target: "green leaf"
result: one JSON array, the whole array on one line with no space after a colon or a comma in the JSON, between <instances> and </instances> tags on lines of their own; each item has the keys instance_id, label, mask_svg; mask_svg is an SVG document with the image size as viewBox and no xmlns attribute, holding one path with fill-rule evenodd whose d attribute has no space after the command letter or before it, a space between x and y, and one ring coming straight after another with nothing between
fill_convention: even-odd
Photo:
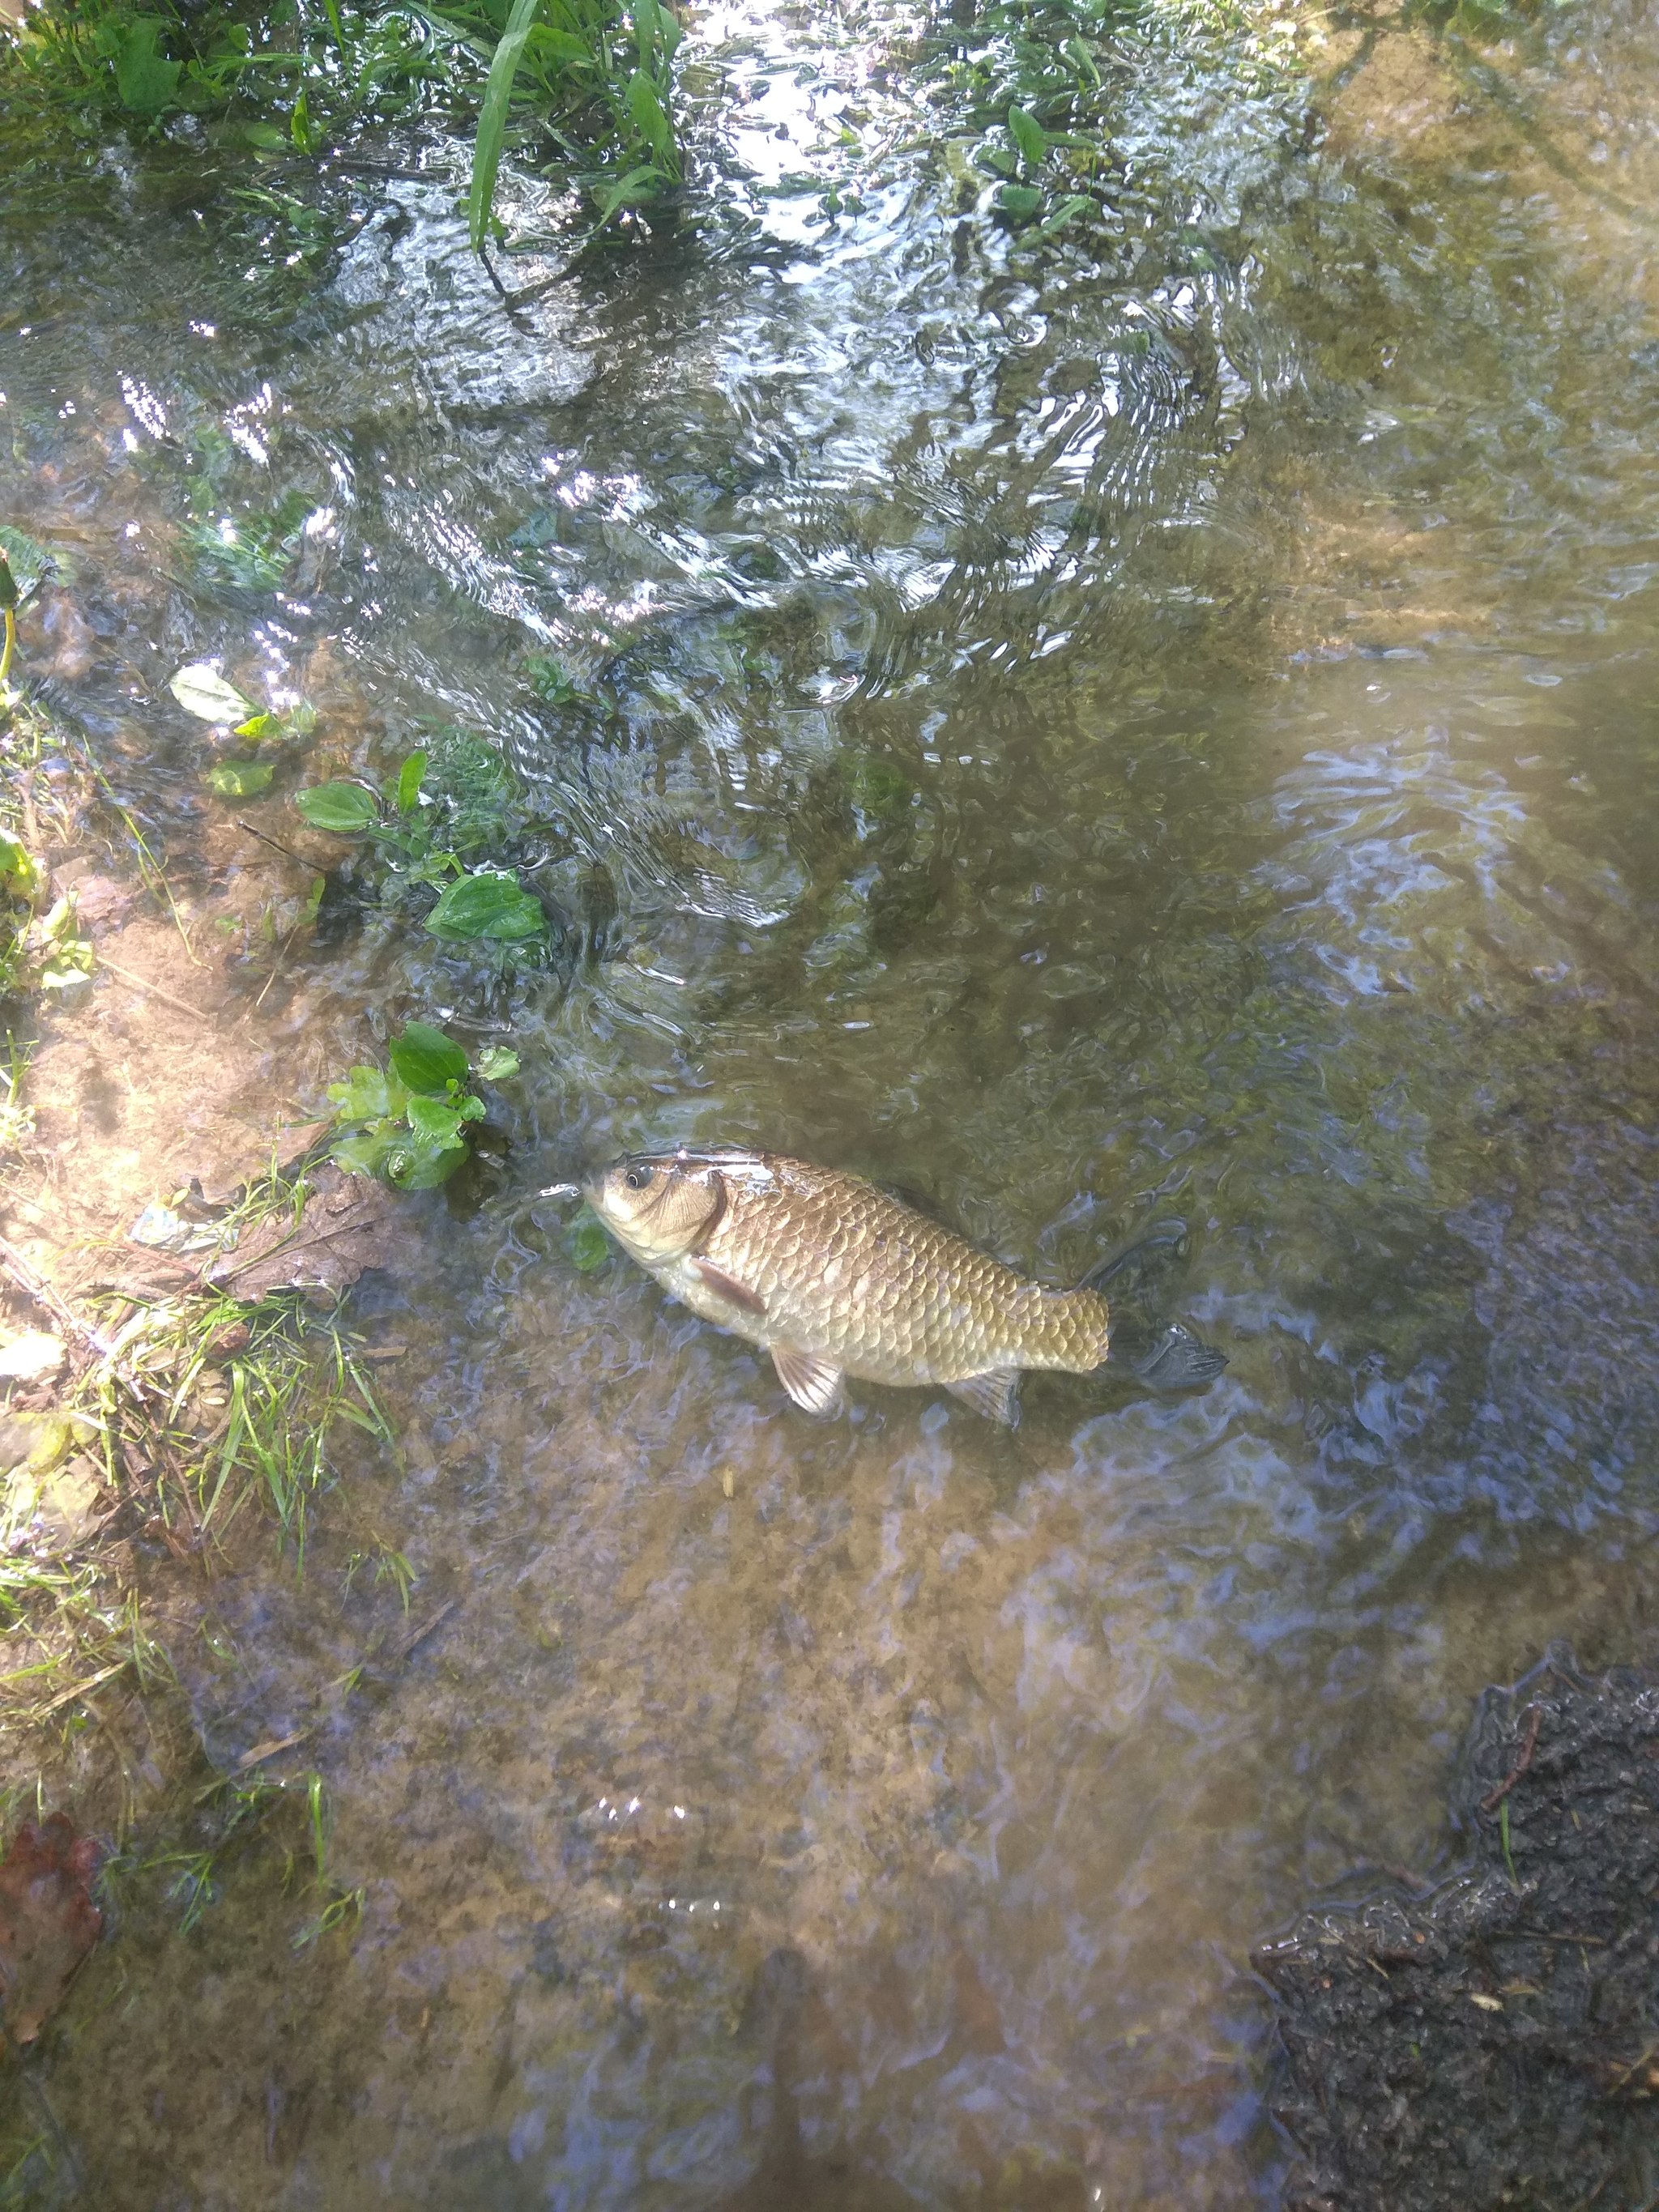
<instances>
[{"instance_id":1,"label":"green leaf","mask_svg":"<svg viewBox=\"0 0 1659 2212\"><path fill-rule=\"evenodd\" d=\"M31 900L40 886L40 869L24 846L8 832L0 829L0 892L14 897Z\"/></svg>"},{"instance_id":2,"label":"green leaf","mask_svg":"<svg viewBox=\"0 0 1659 2212\"><path fill-rule=\"evenodd\" d=\"M1007 122L1009 130L1022 156L1028 165L1035 168L1041 161L1048 147L1048 136L1031 112L1018 104L1012 104L1008 111Z\"/></svg>"},{"instance_id":3,"label":"green leaf","mask_svg":"<svg viewBox=\"0 0 1659 2212\"><path fill-rule=\"evenodd\" d=\"M426 921L428 932L442 939L520 942L541 935L546 929L546 917L539 902L522 890L513 874L479 873L465 877L445 890Z\"/></svg>"},{"instance_id":4,"label":"green leaf","mask_svg":"<svg viewBox=\"0 0 1659 2212\"><path fill-rule=\"evenodd\" d=\"M412 1133L392 1146L386 1158L386 1173L398 1188L410 1189L435 1188L447 1179L466 1158L466 1146L458 1139L453 1144L445 1144Z\"/></svg>"},{"instance_id":5,"label":"green leaf","mask_svg":"<svg viewBox=\"0 0 1659 2212\"><path fill-rule=\"evenodd\" d=\"M256 707L208 664L191 664L179 670L169 680L169 687L179 703L194 716L217 726L234 726L249 721L259 713Z\"/></svg>"},{"instance_id":6,"label":"green leaf","mask_svg":"<svg viewBox=\"0 0 1659 2212\"><path fill-rule=\"evenodd\" d=\"M413 810L418 804L429 757L424 750L413 752L402 763L396 787L396 803L399 811L406 812Z\"/></svg>"},{"instance_id":7,"label":"green leaf","mask_svg":"<svg viewBox=\"0 0 1659 2212\"><path fill-rule=\"evenodd\" d=\"M336 1103L336 1118L343 1122L370 1122L384 1120L399 1120L407 1108L409 1094L403 1084L392 1082L381 1070L359 1064L352 1067L344 1081L329 1086L326 1096Z\"/></svg>"},{"instance_id":8,"label":"green leaf","mask_svg":"<svg viewBox=\"0 0 1659 2212\"><path fill-rule=\"evenodd\" d=\"M1019 222L1027 221L1041 209L1044 196L1040 188L1006 183L999 186L994 196L994 203L999 210Z\"/></svg>"},{"instance_id":9,"label":"green leaf","mask_svg":"<svg viewBox=\"0 0 1659 2212\"><path fill-rule=\"evenodd\" d=\"M653 83L643 72L636 70L629 82L623 96L628 112L640 137L664 169L672 172L676 158L672 128Z\"/></svg>"},{"instance_id":10,"label":"green leaf","mask_svg":"<svg viewBox=\"0 0 1659 2212\"><path fill-rule=\"evenodd\" d=\"M130 112L151 118L174 106L182 65L157 52L158 37L168 27L162 17L139 15L121 26L113 58L117 89L122 104Z\"/></svg>"},{"instance_id":11,"label":"green leaf","mask_svg":"<svg viewBox=\"0 0 1659 2212\"><path fill-rule=\"evenodd\" d=\"M1052 236L1079 216L1090 213L1093 204L1085 196L1070 195L1060 202L1040 226L1043 236Z\"/></svg>"},{"instance_id":12,"label":"green leaf","mask_svg":"<svg viewBox=\"0 0 1659 2212\"><path fill-rule=\"evenodd\" d=\"M255 714L247 720L237 726L234 731L235 735L257 742L264 736L280 734L280 718L270 713Z\"/></svg>"},{"instance_id":13,"label":"green leaf","mask_svg":"<svg viewBox=\"0 0 1659 2212\"><path fill-rule=\"evenodd\" d=\"M409 1023L399 1036L392 1041L387 1051L392 1071L410 1092L442 1097L449 1083L465 1084L470 1067L465 1050L435 1027L416 1021Z\"/></svg>"},{"instance_id":14,"label":"green leaf","mask_svg":"<svg viewBox=\"0 0 1659 2212\"><path fill-rule=\"evenodd\" d=\"M272 763L257 761L228 761L217 764L209 770L206 780L210 788L220 796L230 799L251 798L266 791L272 781L276 771Z\"/></svg>"},{"instance_id":15,"label":"green leaf","mask_svg":"<svg viewBox=\"0 0 1659 2212\"><path fill-rule=\"evenodd\" d=\"M331 1148L330 1157L338 1164L349 1170L376 1175L384 1173L389 1155L404 1142L404 1133L399 1124L387 1122L379 1128L342 1138Z\"/></svg>"},{"instance_id":16,"label":"green leaf","mask_svg":"<svg viewBox=\"0 0 1659 2212\"><path fill-rule=\"evenodd\" d=\"M521 1065L519 1054L509 1048L491 1046L481 1049L474 1062L475 1073L482 1079L495 1082L507 1080L519 1073Z\"/></svg>"},{"instance_id":17,"label":"green leaf","mask_svg":"<svg viewBox=\"0 0 1659 2212\"><path fill-rule=\"evenodd\" d=\"M483 249L492 210L511 92L541 0L514 0L507 26L493 58L477 129L474 158L467 203L470 241L475 252Z\"/></svg>"},{"instance_id":18,"label":"green leaf","mask_svg":"<svg viewBox=\"0 0 1659 2212\"><path fill-rule=\"evenodd\" d=\"M465 1115L455 1107L433 1097L417 1096L410 1099L407 1117L410 1128L419 1138L446 1146L461 1143L460 1130Z\"/></svg>"},{"instance_id":19,"label":"green leaf","mask_svg":"<svg viewBox=\"0 0 1659 2212\"><path fill-rule=\"evenodd\" d=\"M599 1218L590 1212L585 1212L568 1231L563 1241L566 1251L579 1272L587 1273L594 1271L610 1258L614 1249L611 1239Z\"/></svg>"},{"instance_id":20,"label":"green leaf","mask_svg":"<svg viewBox=\"0 0 1659 2212\"><path fill-rule=\"evenodd\" d=\"M30 595L46 574L58 564L51 550L20 529L0 525L0 569L9 564L16 594L9 602L14 606ZM0 606L7 604L3 595L3 579L0 579Z\"/></svg>"},{"instance_id":21,"label":"green leaf","mask_svg":"<svg viewBox=\"0 0 1659 2212\"><path fill-rule=\"evenodd\" d=\"M341 835L360 834L375 821L378 811L374 796L359 783L336 781L304 788L295 794L294 803L311 826Z\"/></svg>"}]
</instances>

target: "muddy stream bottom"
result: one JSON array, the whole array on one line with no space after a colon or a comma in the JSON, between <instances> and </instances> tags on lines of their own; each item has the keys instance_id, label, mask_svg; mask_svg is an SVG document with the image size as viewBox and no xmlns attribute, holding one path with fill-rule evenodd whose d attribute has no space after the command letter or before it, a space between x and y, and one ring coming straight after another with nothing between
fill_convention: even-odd
<instances>
[{"instance_id":1,"label":"muddy stream bottom","mask_svg":"<svg viewBox=\"0 0 1659 2212\"><path fill-rule=\"evenodd\" d=\"M520 1054L453 1185L396 1196L398 1244L344 1307L398 1442L341 1425L300 1559L254 1506L189 1557L135 1522L112 1572L161 1655L7 1745L16 1810L46 1793L119 1844L102 1943L5 2088L15 2202L165 2212L875 2212L1382 2204L1332 2096L1416 2161L1389 2205L1571 2207L1519 2121L1453 2172L1446 2112L1480 2076L1556 2084L1600 2212L1651 2205L1643 1917L1605 1874L1604 1982L1489 1964L1520 1882L1552 1905L1536 1808L1561 1842L1600 1792L1650 1804L1642 1686L1597 1735L1589 1674L1652 1661L1659 1591L1659 842L1652 837L1659 568L1654 27L1640 10L1575 5L1486 48L1419 24L1150 25L1109 54L1122 209L1087 233L1024 234L975 182L937 24L756 5L700 16L690 51L732 96L684 234L582 261L508 315L468 252L445 146L411 176L283 178L295 215L252 217L188 131L65 173L61 205L0 233L0 512L59 563L23 611L20 667L64 744L40 769L38 804L100 965L42 1022L3 1231L68 1294L110 1268L150 1202L232 1186L412 1018ZM1230 1356L1211 1389L1174 1399L1103 1376L1031 1378L1012 1434L940 1396L862 1389L830 1425L796 1413L761 1353L694 1320L540 1193L585 1163L673 1140L762 1145L869 1174L1054 1285L1155 1219L1187 1224L1159 1299ZM488 747L549 932L533 957L446 944L373 847L307 827L295 791L343 774L386 787L460 730ZM209 660L275 714L307 702L264 788L233 799L169 678ZM177 1855L248 1776L286 1790L191 1883ZM1504 1835L1480 1802L1507 1773L1533 1705L1546 1717ZM1393 1953L1432 1947L1438 1979L1409 1983ZM81 817L48 800L95 762Z\"/></svg>"}]
</instances>

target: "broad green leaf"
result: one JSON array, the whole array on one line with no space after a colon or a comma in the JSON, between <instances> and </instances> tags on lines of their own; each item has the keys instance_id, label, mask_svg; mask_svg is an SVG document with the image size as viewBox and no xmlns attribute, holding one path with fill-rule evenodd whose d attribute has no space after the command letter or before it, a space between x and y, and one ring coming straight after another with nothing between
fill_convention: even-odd
<instances>
[{"instance_id":1,"label":"broad green leaf","mask_svg":"<svg viewBox=\"0 0 1659 2212\"><path fill-rule=\"evenodd\" d=\"M434 1097L417 1096L411 1098L408 1110L408 1125L416 1137L445 1146L459 1144L463 1115L457 1108Z\"/></svg>"},{"instance_id":2,"label":"broad green leaf","mask_svg":"<svg viewBox=\"0 0 1659 2212\"><path fill-rule=\"evenodd\" d=\"M354 1066L343 1082L329 1086L326 1096L335 1103L337 1119L345 1122L366 1122L400 1119L407 1107L409 1095L405 1086L389 1079L381 1070L359 1064Z\"/></svg>"},{"instance_id":3,"label":"broad green leaf","mask_svg":"<svg viewBox=\"0 0 1659 2212\"><path fill-rule=\"evenodd\" d=\"M341 781L304 788L295 794L294 803L311 826L341 835L360 834L374 822L378 811L374 797L361 785Z\"/></svg>"},{"instance_id":4,"label":"broad green leaf","mask_svg":"<svg viewBox=\"0 0 1659 2212\"><path fill-rule=\"evenodd\" d=\"M1040 163L1048 149L1048 140L1046 132L1029 110L1017 104L1010 106L1007 118L1008 127L1024 160L1034 168Z\"/></svg>"},{"instance_id":5,"label":"broad green leaf","mask_svg":"<svg viewBox=\"0 0 1659 2212\"><path fill-rule=\"evenodd\" d=\"M265 736L278 734L280 731L280 718L268 712L256 714L247 720L237 726L234 732L235 735L257 742Z\"/></svg>"},{"instance_id":6,"label":"broad green leaf","mask_svg":"<svg viewBox=\"0 0 1659 2212\"><path fill-rule=\"evenodd\" d=\"M466 876L444 890L425 924L429 933L442 939L520 942L543 934L547 924L540 902L520 889L514 874L479 874Z\"/></svg>"},{"instance_id":7,"label":"broad green leaf","mask_svg":"<svg viewBox=\"0 0 1659 2212\"><path fill-rule=\"evenodd\" d=\"M509 1048L492 1046L482 1048L474 1063L475 1072L481 1079L496 1082L507 1080L519 1073L521 1062L519 1054Z\"/></svg>"},{"instance_id":8,"label":"broad green leaf","mask_svg":"<svg viewBox=\"0 0 1659 2212\"><path fill-rule=\"evenodd\" d=\"M208 664L191 664L179 670L169 680L169 687L179 703L189 712L205 721L220 726L236 726L253 719L260 710Z\"/></svg>"},{"instance_id":9,"label":"broad green leaf","mask_svg":"<svg viewBox=\"0 0 1659 2212\"><path fill-rule=\"evenodd\" d=\"M138 15L122 25L114 54L115 84L123 105L130 112L144 117L156 117L175 104L182 64L157 52L158 37L167 26L162 17Z\"/></svg>"},{"instance_id":10,"label":"broad green leaf","mask_svg":"<svg viewBox=\"0 0 1659 2212\"><path fill-rule=\"evenodd\" d=\"M515 0L492 62L476 133L474 158L467 203L470 240L475 252L482 249L488 231L513 86L541 0Z\"/></svg>"},{"instance_id":11,"label":"broad green leaf","mask_svg":"<svg viewBox=\"0 0 1659 2212\"><path fill-rule=\"evenodd\" d=\"M469 1073L466 1052L437 1028L416 1021L409 1023L399 1036L392 1042L387 1053L393 1072L410 1092L442 1097L449 1083L464 1084Z\"/></svg>"},{"instance_id":12,"label":"broad green leaf","mask_svg":"<svg viewBox=\"0 0 1659 2212\"><path fill-rule=\"evenodd\" d=\"M386 1122L377 1127L338 1139L331 1148L330 1156L337 1164L349 1170L375 1175L385 1173L389 1155L404 1142L405 1133L399 1124Z\"/></svg>"},{"instance_id":13,"label":"broad green leaf","mask_svg":"<svg viewBox=\"0 0 1659 2212\"><path fill-rule=\"evenodd\" d=\"M208 772L207 781L211 789L220 796L233 799L252 798L265 791L272 781L276 771L272 763L263 762L228 761L216 764Z\"/></svg>"},{"instance_id":14,"label":"broad green leaf","mask_svg":"<svg viewBox=\"0 0 1659 2212\"><path fill-rule=\"evenodd\" d=\"M447 1179L466 1158L466 1146L458 1139L454 1144L443 1144L412 1133L392 1146L386 1156L386 1172L392 1182L399 1188L411 1189L435 1188Z\"/></svg>"},{"instance_id":15,"label":"broad green leaf","mask_svg":"<svg viewBox=\"0 0 1659 2212\"><path fill-rule=\"evenodd\" d=\"M401 766L396 788L396 802L399 811L407 812L417 806L428 759L426 750L416 750L407 757Z\"/></svg>"},{"instance_id":16,"label":"broad green leaf","mask_svg":"<svg viewBox=\"0 0 1659 2212\"><path fill-rule=\"evenodd\" d=\"M1026 221L1037 213L1042 204L1044 196L1041 189L1006 182L998 187L994 200L1000 211L1018 221Z\"/></svg>"},{"instance_id":17,"label":"broad green leaf","mask_svg":"<svg viewBox=\"0 0 1659 2212\"><path fill-rule=\"evenodd\" d=\"M38 866L23 845L8 832L0 829L0 893L30 900L40 888L40 877Z\"/></svg>"},{"instance_id":18,"label":"broad green leaf","mask_svg":"<svg viewBox=\"0 0 1659 2212\"><path fill-rule=\"evenodd\" d=\"M614 1249L611 1239L600 1221L590 1212L586 1212L574 1224L563 1240L565 1249L578 1270L584 1273L594 1271L610 1258Z\"/></svg>"}]
</instances>

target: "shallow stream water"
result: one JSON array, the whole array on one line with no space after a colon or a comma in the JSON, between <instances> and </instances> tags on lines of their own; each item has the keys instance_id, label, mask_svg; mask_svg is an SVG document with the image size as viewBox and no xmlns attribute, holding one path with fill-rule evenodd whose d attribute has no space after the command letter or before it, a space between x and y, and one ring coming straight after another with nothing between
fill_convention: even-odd
<instances>
[{"instance_id":1,"label":"shallow stream water","mask_svg":"<svg viewBox=\"0 0 1659 2212\"><path fill-rule=\"evenodd\" d=\"M234 1881L193 1935L138 1914L91 1973L46 2075L62 2201L164 2207L1241 2207L1277 2197L1267 2010L1249 1949L1311 1901L1456 1858L1443 1792L1474 1693L1568 1638L1588 1661L1632 1656L1651 1621L1659 1403L1655 588L1659 583L1659 167L1651 18L1588 5L1503 50L1396 26L1336 44L1308 82L1270 39L1155 36L1125 54L1121 228L1036 251L994 222L928 145L927 78L890 21L756 5L702 18L694 67L744 94L703 227L579 267L509 312L476 268L444 183L360 176L304 183L314 237L211 186L189 145L107 159L47 216L38 176L3 240L0 514L79 550L94 641L55 697L105 744L121 794L179 856L216 811L161 679L193 653L306 693L323 713L314 758L389 769L436 715L498 741L548 825L544 878L573 920L556 970L503 980L398 926L346 917L260 1012L278 1054L325 1035L338 1066L421 1012L516 1042L526 1073L496 1102L508 1148L469 1190L414 1200L418 1261L358 1296L366 1328L409 1346L382 1374L407 1461L345 1475L420 1575L411 1620L445 1613L404 1663L342 1689L388 1598L318 1556L304 1579L250 1568L215 1585L206 1632L173 1652L216 1758L307 1729L334 1808L333 1864L368 1900L356 1935L294 1953L292 1901ZM547 1185L586 1158L677 1139L765 1143L895 1182L1006 1259L1057 1283L1154 1218L1183 1218L1190 1250L1166 1296L1232 1363L1201 1396L1039 1377L1012 1437L948 1400L858 1389L849 1419L818 1427L787 1407L763 1358L691 1319L620 1259L582 1273ZM174 534L204 482L228 519L308 502L305 571L261 593L179 585ZM578 956L583 872L603 863L619 899L600 957ZM529 652L558 653L593 696L550 706L524 680Z\"/></svg>"}]
</instances>

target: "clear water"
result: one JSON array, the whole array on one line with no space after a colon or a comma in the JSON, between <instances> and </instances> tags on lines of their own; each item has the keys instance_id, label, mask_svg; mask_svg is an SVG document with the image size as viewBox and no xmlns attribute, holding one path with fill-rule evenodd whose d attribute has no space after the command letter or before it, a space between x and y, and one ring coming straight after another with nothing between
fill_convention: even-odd
<instances>
[{"instance_id":1,"label":"clear water","mask_svg":"<svg viewBox=\"0 0 1659 2212\"><path fill-rule=\"evenodd\" d=\"M138 1911L98 1962L39 2087L69 2197L157 2207L1231 2207L1273 2200L1284 2153L1265 2115L1269 2022L1249 1948L1313 1899L1455 1858L1443 1793L1474 1694L1566 1637L1589 1662L1632 1655L1651 1620L1658 1373L1654 677L1659 550L1652 25L1641 11L1586 6L1514 50L1394 32L1325 57L1311 92L1240 40L1150 40L1121 85L1121 234L1035 256L975 214L916 133L939 114L890 22L755 6L702 19L696 69L746 90L721 205L701 233L580 267L510 314L470 264L447 190L404 179L295 184L338 234L279 232L177 148L16 189L0 301L5 512L82 550L92 665L60 690L176 856L219 820L160 680L196 652L305 691L325 712L315 760L391 765L434 714L495 736L546 816L547 881L577 915L581 871L602 860L620 895L610 957L507 982L395 926L343 922L264 1010L274 1050L354 1055L416 1011L513 1033L528 1065L493 1182L422 1201L420 1263L359 1306L408 1356L384 1371L409 1464L349 1475L340 1506L419 1568L412 1620L454 1604L411 1656L343 1683L396 1609L320 1538L303 1583L249 1563L173 1652L216 1759L303 1727L335 1806L334 1867L368 1894L360 1931L294 1953L295 1901L235 1880L196 1933ZM1012 1438L944 1400L865 1390L842 1425L807 1424L751 1349L693 1322L620 1260L583 1275L538 1188L591 1155L673 1138L763 1142L896 1181L1010 1261L1063 1282L1123 1233L1177 1212L1192 1236L1175 1304L1233 1363L1195 1400L1044 1378ZM318 518L299 585L237 597L170 581L191 489L229 515L303 498ZM550 708L523 681L525 652L560 653L598 703ZM833 224L788 180L806 172L854 189Z\"/></svg>"}]
</instances>

